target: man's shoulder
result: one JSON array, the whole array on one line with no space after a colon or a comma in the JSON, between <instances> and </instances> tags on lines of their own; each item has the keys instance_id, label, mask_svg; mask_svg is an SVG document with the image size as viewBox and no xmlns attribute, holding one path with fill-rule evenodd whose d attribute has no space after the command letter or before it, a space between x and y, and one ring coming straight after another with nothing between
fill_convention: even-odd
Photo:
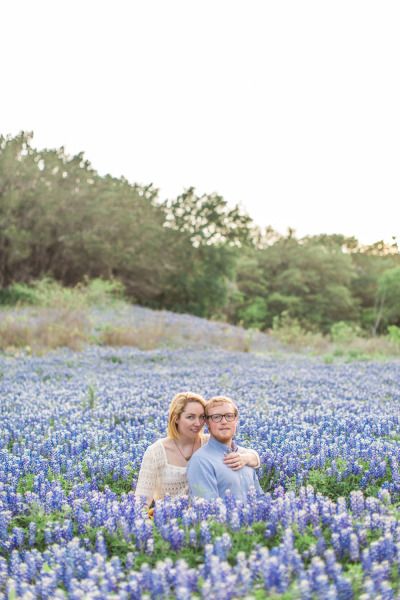
<instances>
[{"instance_id":1,"label":"man's shoulder","mask_svg":"<svg viewBox=\"0 0 400 600\"><path fill-rule=\"evenodd\" d=\"M188 472L193 471L193 469L201 468L205 468L207 469L211 468L214 463L216 458L211 447L207 443L196 451L191 458L188 465Z\"/></svg>"},{"instance_id":2,"label":"man's shoulder","mask_svg":"<svg viewBox=\"0 0 400 600\"><path fill-rule=\"evenodd\" d=\"M192 462L192 461L197 462L201 461L204 458L209 454L208 443L206 443L198 449L192 456L189 462L189 466Z\"/></svg>"}]
</instances>

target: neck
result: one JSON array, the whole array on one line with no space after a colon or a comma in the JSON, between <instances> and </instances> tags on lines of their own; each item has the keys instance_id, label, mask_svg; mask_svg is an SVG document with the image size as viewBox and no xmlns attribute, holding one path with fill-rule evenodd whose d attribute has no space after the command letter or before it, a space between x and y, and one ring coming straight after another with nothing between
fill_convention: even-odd
<instances>
[{"instance_id":1,"label":"neck","mask_svg":"<svg viewBox=\"0 0 400 600\"><path fill-rule=\"evenodd\" d=\"M177 436L176 441L181 445L191 445L195 443L200 437L200 434L197 434L193 437L184 436L178 433L178 437Z\"/></svg>"},{"instance_id":2,"label":"neck","mask_svg":"<svg viewBox=\"0 0 400 600\"><path fill-rule=\"evenodd\" d=\"M233 437L232 437L229 439L225 439L223 440L211 435L211 438L220 443L223 444L229 448L233 447L232 446Z\"/></svg>"}]
</instances>

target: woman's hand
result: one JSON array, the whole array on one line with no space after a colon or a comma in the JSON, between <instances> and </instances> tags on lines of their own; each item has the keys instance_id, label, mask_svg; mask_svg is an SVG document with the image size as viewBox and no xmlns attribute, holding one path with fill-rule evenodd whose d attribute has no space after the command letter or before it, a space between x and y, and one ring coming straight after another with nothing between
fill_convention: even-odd
<instances>
[{"instance_id":1,"label":"woman's hand","mask_svg":"<svg viewBox=\"0 0 400 600\"><path fill-rule=\"evenodd\" d=\"M230 452L224 456L224 462L227 466L233 470L239 470L248 464L246 455L236 452Z\"/></svg>"},{"instance_id":2,"label":"woman's hand","mask_svg":"<svg viewBox=\"0 0 400 600\"><path fill-rule=\"evenodd\" d=\"M233 470L238 470L242 469L246 465L251 467L256 468L260 465L259 457L255 452L249 451L245 451L241 452L231 452L225 455L224 456L224 462L227 466Z\"/></svg>"}]
</instances>

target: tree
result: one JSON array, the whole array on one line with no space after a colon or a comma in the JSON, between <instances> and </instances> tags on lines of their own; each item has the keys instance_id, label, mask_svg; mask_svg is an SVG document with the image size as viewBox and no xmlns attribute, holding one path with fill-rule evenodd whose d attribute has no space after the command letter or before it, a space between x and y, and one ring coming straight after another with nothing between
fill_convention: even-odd
<instances>
[{"instance_id":1,"label":"tree","mask_svg":"<svg viewBox=\"0 0 400 600\"><path fill-rule=\"evenodd\" d=\"M378 278L378 287L376 303L376 317L373 330L374 335L378 332L382 325L400 325L400 266L387 270Z\"/></svg>"},{"instance_id":2,"label":"tree","mask_svg":"<svg viewBox=\"0 0 400 600\"><path fill-rule=\"evenodd\" d=\"M12 281L15 274L20 272L26 259L29 255L32 236L31 229L32 221L36 218L33 197L40 175L36 153L30 146L31 134L23 132L14 138L7 136L0 136L0 286L6 286Z\"/></svg>"},{"instance_id":3,"label":"tree","mask_svg":"<svg viewBox=\"0 0 400 600\"><path fill-rule=\"evenodd\" d=\"M254 251L252 264L248 263L250 270L246 278L238 277L237 282L238 287L245 297L245 301L237 310L238 317L255 298L264 298L266 309L261 313L260 300L257 300L257 316L264 314L263 328L272 327L273 319L284 312L290 317L298 320L305 327L327 331L335 320L356 320L358 315L358 307L356 299L352 296L350 287L354 272L350 255L342 252L343 239L333 239L328 236L321 239L309 238L298 240L294 237L293 231L289 231L287 237L279 237L270 245L264 245ZM248 281L257 280L257 291L253 294L249 290ZM264 293L260 293L260 289L265 289Z\"/></svg>"},{"instance_id":4,"label":"tree","mask_svg":"<svg viewBox=\"0 0 400 600\"><path fill-rule=\"evenodd\" d=\"M87 277L121 278L129 294L141 303L157 303L163 289L166 272L164 265L168 259L169 250L165 243L164 210L156 203L157 191L151 186L144 187L131 184L123 178L100 177L81 153L71 157L65 154L64 149L37 151L31 145L32 135L23 133L15 137L0 138L0 284L4 287L15 281L27 281L49 275L66 285L73 285Z\"/></svg>"},{"instance_id":5,"label":"tree","mask_svg":"<svg viewBox=\"0 0 400 600\"><path fill-rule=\"evenodd\" d=\"M163 305L174 310L192 312L200 316L210 317L220 313L226 302L228 283L233 277L238 250L251 240L251 219L247 215L243 215L237 207L230 209L224 199L216 194L197 196L193 187L189 188L180 196L163 204L165 215L165 227L170 233L170 241L173 245L176 268L171 270L163 298Z\"/></svg>"},{"instance_id":6,"label":"tree","mask_svg":"<svg viewBox=\"0 0 400 600\"><path fill-rule=\"evenodd\" d=\"M223 197L215 193L197 196L193 186L175 199L167 201L163 205L165 212L165 226L186 234L193 246L226 245L240 247L251 240L251 218L241 212L237 206L231 209Z\"/></svg>"}]
</instances>

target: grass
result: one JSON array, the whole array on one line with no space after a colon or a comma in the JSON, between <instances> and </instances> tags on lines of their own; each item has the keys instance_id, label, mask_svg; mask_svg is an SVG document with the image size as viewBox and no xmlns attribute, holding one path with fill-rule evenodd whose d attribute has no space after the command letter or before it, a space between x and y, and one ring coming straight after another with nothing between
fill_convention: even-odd
<instances>
[{"instance_id":1,"label":"grass","mask_svg":"<svg viewBox=\"0 0 400 600\"><path fill-rule=\"evenodd\" d=\"M400 357L400 344L395 341L392 336L384 336L364 337L358 332L353 333L346 338L333 335L324 335L320 333L307 331L300 327L298 323L286 322L285 321L271 331L271 335L286 346L288 350L321 356L326 364L330 364L334 362L344 362L378 360Z\"/></svg>"},{"instance_id":2,"label":"grass","mask_svg":"<svg viewBox=\"0 0 400 600\"><path fill-rule=\"evenodd\" d=\"M39 355L57 348L66 347L78 352L87 344L118 347L131 346L145 351L162 347L213 346L232 351L248 352L257 347L261 336L265 341L268 336L224 323L210 323L205 320L193 323L186 315L179 316L163 311L134 312L131 305L123 300L123 290L117 282L109 282L98 279L85 282L72 288L65 288L50 279L45 279L29 284L15 284L6 290L0 290L0 350L15 355L21 352Z\"/></svg>"},{"instance_id":3,"label":"grass","mask_svg":"<svg viewBox=\"0 0 400 600\"><path fill-rule=\"evenodd\" d=\"M154 349L169 342L173 343L173 337L167 335L164 325L160 322L147 327L146 325L137 327L127 326L129 327L106 325L98 334L96 342L101 345L112 346L133 346L143 350L147 350Z\"/></svg>"},{"instance_id":4,"label":"grass","mask_svg":"<svg viewBox=\"0 0 400 600\"><path fill-rule=\"evenodd\" d=\"M131 305L124 301L122 285L115 281L105 281L101 279L88 280L72 288L65 288L51 279L43 279L29 284L15 284L6 289L0 290L0 350L13 354L20 352L39 354L62 347L80 351L87 343L114 347L131 346L144 350L152 350L160 347L205 346L218 347L231 351L248 352L257 351L261 346L272 352L292 351L318 355L328 364L337 361L345 362L396 357L400 356L400 344L393 332L388 336L368 338L360 336L359 332L342 323L333 325L331 335L305 331L296 320L287 318L277 320L269 336L256 330L234 327L226 323L204 321L207 327L188 325L187 317L170 319L168 314L163 311L132 317ZM103 313L97 316L97 327L94 316L99 308L111 311L112 318L102 319Z\"/></svg>"},{"instance_id":5,"label":"grass","mask_svg":"<svg viewBox=\"0 0 400 600\"><path fill-rule=\"evenodd\" d=\"M87 315L82 311L62 308L58 309L46 309L36 312L31 319L28 315L8 314L0 321L0 349L7 351L12 351L16 349L22 349L28 353L40 354L45 351L61 347L67 347L73 350L81 350L87 340L90 329L90 322Z\"/></svg>"}]
</instances>

